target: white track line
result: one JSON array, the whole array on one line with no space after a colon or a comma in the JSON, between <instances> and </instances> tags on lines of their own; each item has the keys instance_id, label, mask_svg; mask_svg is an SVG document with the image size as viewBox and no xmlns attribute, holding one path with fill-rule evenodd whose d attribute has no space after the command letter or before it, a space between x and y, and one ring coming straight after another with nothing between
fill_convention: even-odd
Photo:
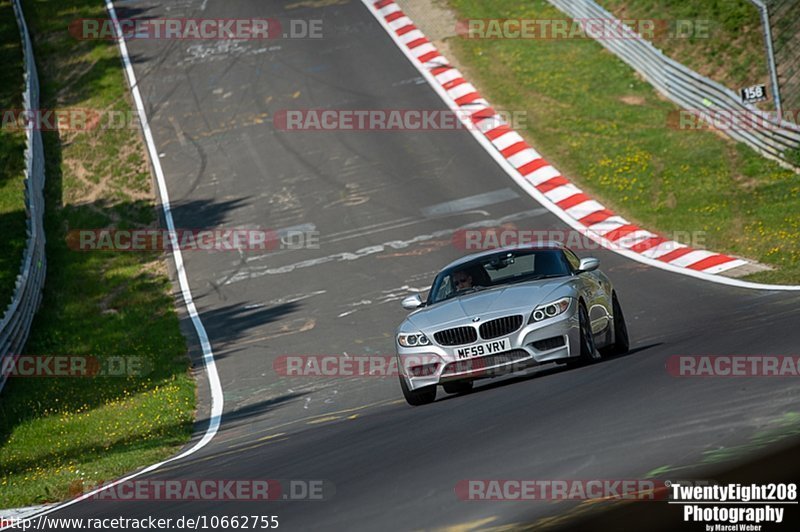
<instances>
[{"instance_id":1,"label":"white track line","mask_svg":"<svg viewBox=\"0 0 800 532\"><path fill-rule=\"evenodd\" d=\"M496 149L494 145L471 120L463 111L463 107L458 105L429 69L417 59L418 49L409 49L396 33L395 29L414 22L406 16L388 23L384 18L388 5L377 10L374 0L361 0L367 9L371 13L395 44L450 109L454 111L469 132L484 149L511 178L534 199L569 226L599 243L603 245L604 241L550 201L546 196L521 175L513 165ZM719 284L741 288L778 291L800 291L800 285L772 285L745 281L716 275L672 265L617 246L612 247L604 246L611 251L630 259L663 270ZM448 60L442 55L434 60L442 65L449 65ZM485 105L481 99L480 104Z\"/></svg>"},{"instance_id":2,"label":"white track line","mask_svg":"<svg viewBox=\"0 0 800 532\"><path fill-rule=\"evenodd\" d=\"M172 240L171 247L183 299L199 339L203 353L203 360L209 382L212 399L211 413L209 425L200 441L180 454L158 463L146 467L132 474L39 513L28 516L25 519L33 519L62 509L91 497L108 488L151 472L166 464L182 459L195 453L207 445L213 438L219 429L224 403L224 399L212 349L205 329L197 312L186 274L182 255L178 241L170 205L168 192L163 172L134 72L125 41L121 31L112 0L105 0L107 9L119 35L118 44L136 108L139 114L142 129L156 176L164 215ZM1 531L10 527L0 527Z\"/></svg>"},{"instance_id":3,"label":"white track line","mask_svg":"<svg viewBox=\"0 0 800 532\"><path fill-rule=\"evenodd\" d=\"M218 431L224 406L224 398L212 348L206 331L196 309L186 273L184 263L172 214L167 185L138 85L124 38L120 29L118 43L134 101L138 111L143 132L155 173L160 194L163 213L171 236L171 247L183 299L201 344L203 358L212 397L211 414L208 427L202 439L191 448L176 456L158 464L149 467L140 473L153 470L163 464L186 457L196 452L208 444ZM119 28L119 23L113 4L113 0L106 0L106 7L115 26Z\"/></svg>"}]
</instances>

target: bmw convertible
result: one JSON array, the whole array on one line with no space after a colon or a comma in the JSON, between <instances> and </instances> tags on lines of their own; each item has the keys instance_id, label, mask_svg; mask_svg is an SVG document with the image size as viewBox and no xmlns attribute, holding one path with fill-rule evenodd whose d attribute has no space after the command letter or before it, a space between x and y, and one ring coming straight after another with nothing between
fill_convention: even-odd
<instances>
[{"instance_id":1,"label":"bmw convertible","mask_svg":"<svg viewBox=\"0 0 800 532\"><path fill-rule=\"evenodd\" d=\"M599 261L594 258L580 258L572 251L556 242L542 245L497 249L469 255L446 266L435 278L426 301L417 294L405 298L402 303L404 309L413 310L396 331L396 344L401 388L407 402L415 406L434 402L439 384L448 393L463 393L471 391L474 380L493 377L550 362L572 365L580 365L594 362L606 354L627 353L629 346L628 332L619 299L609 278L599 270Z\"/></svg>"}]
</instances>

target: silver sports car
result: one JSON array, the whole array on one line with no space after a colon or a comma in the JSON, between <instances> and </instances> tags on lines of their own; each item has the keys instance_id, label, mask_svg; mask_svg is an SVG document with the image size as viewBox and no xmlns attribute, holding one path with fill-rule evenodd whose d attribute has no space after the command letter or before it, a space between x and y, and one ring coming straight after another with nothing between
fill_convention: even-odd
<instances>
[{"instance_id":1,"label":"silver sports car","mask_svg":"<svg viewBox=\"0 0 800 532\"><path fill-rule=\"evenodd\" d=\"M401 304L408 310L415 309L398 328L396 338L400 383L405 399L413 406L435 401L437 385L441 384L447 393L469 392L475 379L491 377L544 363L584 364L599 359L602 351L608 353L625 353L629 348L628 332L618 298L608 277L598 270L599 260L592 258L579 259L570 249L556 243L506 248L473 254L451 263L435 277L426 302L418 294L407 297Z\"/></svg>"}]
</instances>

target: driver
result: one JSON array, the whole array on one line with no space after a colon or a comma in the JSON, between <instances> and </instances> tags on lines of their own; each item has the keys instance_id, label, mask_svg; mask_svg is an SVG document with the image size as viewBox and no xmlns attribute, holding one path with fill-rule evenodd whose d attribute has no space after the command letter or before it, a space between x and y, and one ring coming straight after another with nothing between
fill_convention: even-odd
<instances>
[{"instance_id":1,"label":"driver","mask_svg":"<svg viewBox=\"0 0 800 532\"><path fill-rule=\"evenodd\" d=\"M472 276L467 272L462 270L454 273L453 276L453 282L455 286L456 290L463 290L471 288L474 286Z\"/></svg>"}]
</instances>

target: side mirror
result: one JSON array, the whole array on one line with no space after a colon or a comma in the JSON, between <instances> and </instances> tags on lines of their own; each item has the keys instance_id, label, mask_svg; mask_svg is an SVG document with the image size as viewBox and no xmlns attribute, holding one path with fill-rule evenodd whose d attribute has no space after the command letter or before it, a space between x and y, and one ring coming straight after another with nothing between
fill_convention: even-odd
<instances>
[{"instance_id":1,"label":"side mirror","mask_svg":"<svg viewBox=\"0 0 800 532\"><path fill-rule=\"evenodd\" d=\"M595 258L585 258L580 261L578 272L588 272L596 270L599 266L599 260Z\"/></svg>"},{"instance_id":2,"label":"side mirror","mask_svg":"<svg viewBox=\"0 0 800 532\"><path fill-rule=\"evenodd\" d=\"M423 304L420 294L414 294L409 296L402 300L401 304L404 309L409 310L413 310L418 308L422 306Z\"/></svg>"}]
</instances>

